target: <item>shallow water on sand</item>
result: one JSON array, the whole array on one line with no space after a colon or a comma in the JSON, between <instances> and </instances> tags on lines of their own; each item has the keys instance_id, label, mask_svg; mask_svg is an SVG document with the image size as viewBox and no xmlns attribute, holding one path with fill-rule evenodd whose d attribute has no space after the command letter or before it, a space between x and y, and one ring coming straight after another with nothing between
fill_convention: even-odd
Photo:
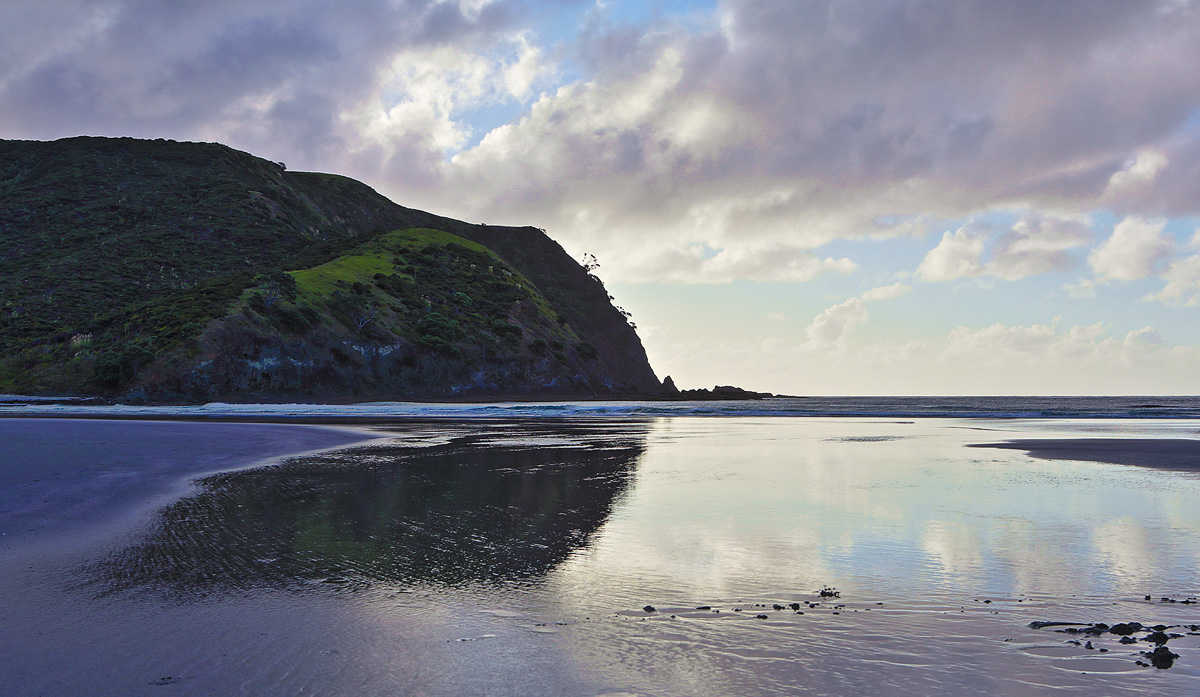
<instances>
[{"instance_id":1,"label":"shallow water on sand","mask_svg":"<svg viewBox=\"0 0 1200 697\"><path fill-rule=\"evenodd\" d=\"M209 477L195 490L105 545L0 558L0 678L16 694L698 695L849 694L1140 694L1191 695L1200 691L1200 638L1185 625L1200 624L1200 605L1181 602L1200 593L1200 473L1030 457L1019 451L965 447L969 444L1032 437L1195 437L1195 422L684 418L628 420L413 423L393 440ZM1121 645L1111 633L1087 637L1028 627L1031 621L1114 622L1177 625L1168 646L1181 657L1169 671L1137 666L1152 644Z\"/></svg>"}]
</instances>

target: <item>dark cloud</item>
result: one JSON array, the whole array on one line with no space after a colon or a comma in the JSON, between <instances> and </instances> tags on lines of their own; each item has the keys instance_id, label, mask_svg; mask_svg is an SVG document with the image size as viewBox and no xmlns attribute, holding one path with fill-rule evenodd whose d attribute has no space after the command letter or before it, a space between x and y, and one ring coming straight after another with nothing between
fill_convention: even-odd
<instances>
[{"instance_id":1,"label":"dark cloud","mask_svg":"<svg viewBox=\"0 0 1200 697\"><path fill-rule=\"evenodd\" d=\"M221 140L300 167L340 171L366 180L401 200L476 219L540 224L577 239L602 236L624 250L632 239L674 255L698 242L738 257L737 269L749 269L757 249L808 249L840 237L882 234L870 220L901 213L947 218L1008 205L1084 211L1107 205L1132 214L1200 213L1200 7L1184 0L1022 0L724 0L709 23L657 17L644 27L621 23L582 0L465 2L425 0L215 0L199 4L167 0L12 0L0 6L0 136L48 138L85 133ZM544 49L583 73L579 80L547 94L511 125L447 162L446 153L468 144L445 106L436 90L477 90L467 108L490 93L467 80L424 83L426 102L400 115L384 114L400 98L387 73L399 54L449 49L437 59L452 74L454 56L481 56L496 63L496 46L515 39L535 18L574 7L582 22L576 40ZM1151 150L1161 163L1112 178ZM506 65L495 64L486 79L501 82Z\"/></svg>"},{"instance_id":2,"label":"dark cloud","mask_svg":"<svg viewBox=\"0 0 1200 697\"><path fill-rule=\"evenodd\" d=\"M522 15L523 3L501 0L472 13L458 4L428 0L350 0L335 3L252 0L181 3L174 0L137 0L84 3L49 0L34 4L19 0L0 11L0 55L8 60L0 72L0 136L46 139L84 133L181 138L229 137L239 147L266 147L281 157L291 149L317 164L354 137L338 119L339 112L371 96L381 70L398 51L417 46L470 43L511 27ZM30 31L50 38L37 45L23 37Z\"/></svg>"},{"instance_id":3,"label":"dark cloud","mask_svg":"<svg viewBox=\"0 0 1200 697\"><path fill-rule=\"evenodd\" d=\"M950 218L1005 205L1090 210L1117 200L1109 180L1142 150L1156 148L1171 162L1156 181L1120 192L1122 204L1175 214L1200 212L1196 191L1197 128L1186 125L1200 110L1200 10L1185 2L1053 0L1008 3L985 0L832 0L822 1L726 0L713 27L699 32L659 25L647 30L607 22L603 14L593 15L578 44L579 60L590 68L587 82L548 101L502 140L464 158L451 172L487 191L481 171L495 173L496 197L480 204L505 210L520 200L512 215L565 221L593 220L597 229L636 229L654 216L679 235L674 244L703 241L713 247L736 244L750 227L760 236L804 240L803 244L877 232L872 217L915 212ZM577 185L587 181L600 194L590 205L580 201ZM632 170L625 153L640 154ZM621 185L620 177L635 178L637 185ZM1167 175L1186 175L1168 184Z\"/></svg>"}]
</instances>

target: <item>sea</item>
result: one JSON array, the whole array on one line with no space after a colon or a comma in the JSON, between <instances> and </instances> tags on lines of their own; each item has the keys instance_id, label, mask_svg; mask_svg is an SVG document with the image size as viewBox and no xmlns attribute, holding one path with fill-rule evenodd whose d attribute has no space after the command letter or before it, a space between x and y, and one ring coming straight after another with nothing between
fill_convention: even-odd
<instances>
[{"instance_id":1,"label":"sea","mask_svg":"<svg viewBox=\"0 0 1200 697\"><path fill-rule=\"evenodd\" d=\"M195 418L276 417L418 418L423 417L573 417L636 416L656 417L689 416L894 417L1015 418L1079 418L1200 419L1200 396L952 396L932 397L908 396L862 397L856 396L778 397L752 400L678 401L549 401L433 403L429 402L368 402L341 404L275 403L210 403L195 405L155 405L107 403L76 397L34 397L0 394L0 415L44 415Z\"/></svg>"},{"instance_id":2,"label":"sea","mask_svg":"<svg viewBox=\"0 0 1200 697\"><path fill-rule=\"evenodd\" d=\"M646 402L123 405L0 397L0 684L8 695L583 695L588 697L770 695L1200 695L1200 447L1200 397L817 397L725 402ZM994 445L1014 441L1104 444L1117 462L1074 459L1069 447L1048 458ZM1147 465L1118 464L1131 447Z\"/></svg>"}]
</instances>

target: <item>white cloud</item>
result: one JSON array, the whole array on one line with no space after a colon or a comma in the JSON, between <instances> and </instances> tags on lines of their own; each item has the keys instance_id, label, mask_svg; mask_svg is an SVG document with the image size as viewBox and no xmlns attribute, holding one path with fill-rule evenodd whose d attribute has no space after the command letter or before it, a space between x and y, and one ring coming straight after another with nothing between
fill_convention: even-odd
<instances>
[{"instance_id":1,"label":"white cloud","mask_svg":"<svg viewBox=\"0 0 1200 697\"><path fill-rule=\"evenodd\" d=\"M1040 215L1028 212L1018 220L1009 231L999 237L993 248L992 259L986 266L985 272L1005 280L1013 281L1036 275L1070 268L1075 261L1069 251L1087 244L1091 239L1088 219L1081 217Z\"/></svg>"},{"instance_id":2,"label":"white cloud","mask_svg":"<svg viewBox=\"0 0 1200 697\"><path fill-rule=\"evenodd\" d=\"M927 253L917 270L917 275L924 281L947 281L961 278L987 276L1013 281L1039 274L1068 269L1076 262L1070 251L1084 245L1091 239L1088 220L1081 216L1046 215L1027 211L1011 227L992 241L989 261L984 261L985 252L992 234L991 226L973 223L944 234L940 243Z\"/></svg>"},{"instance_id":3,"label":"white cloud","mask_svg":"<svg viewBox=\"0 0 1200 697\"><path fill-rule=\"evenodd\" d=\"M1168 166L1169 162L1167 156L1158 150L1151 148L1147 148L1139 151L1136 156L1121 169L1111 176L1104 194L1107 198L1127 193L1135 192L1146 187L1152 183L1162 170Z\"/></svg>"},{"instance_id":4,"label":"white cloud","mask_svg":"<svg viewBox=\"0 0 1200 697\"><path fill-rule=\"evenodd\" d=\"M869 316L864 301L858 298L852 298L844 302L829 308L816 317L806 330L809 341L814 347L823 348L837 347L843 344L847 333L855 326L866 322Z\"/></svg>"},{"instance_id":5,"label":"white cloud","mask_svg":"<svg viewBox=\"0 0 1200 697\"><path fill-rule=\"evenodd\" d=\"M1172 262L1162 274L1165 284L1161 291L1146 298L1158 300L1166 304L1192 306L1200 305L1200 255L1192 255Z\"/></svg>"},{"instance_id":6,"label":"white cloud","mask_svg":"<svg viewBox=\"0 0 1200 697\"><path fill-rule=\"evenodd\" d=\"M1100 280L1130 281L1148 277L1155 274L1175 250L1174 239L1164 233L1166 220L1151 220L1130 216L1118 223L1114 228L1112 235L1092 251L1088 257L1088 262Z\"/></svg>"},{"instance_id":7,"label":"white cloud","mask_svg":"<svg viewBox=\"0 0 1200 697\"><path fill-rule=\"evenodd\" d=\"M900 297L909 293L912 291L912 287L902 282L897 282L887 286L877 287L867 291L861 296L863 300L870 301L892 299Z\"/></svg>"},{"instance_id":8,"label":"white cloud","mask_svg":"<svg viewBox=\"0 0 1200 697\"><path fill-rule=\"evenodd\" d=\"M946 281L960 278L977 276L983 273L982 257L986 242L985 233L980 229L963 226L957 230L944 232L940 243L928 252L917 269L917 275L924 281Z\"/></svg>"},{"instance_id":9,"label":"white cloud","mask_svg":"<svg viewBox=\"0 0 1200 697\"><path fill-rule=\"evenodd\" d=\"M857 264L848 258L817 257L810 250L777 244L746 245L712 251L701 245L693 245L683 250L649 240L646 246L607 253L606 266L610 265L610 259L624 268L624 272L618 276L619 280L636 282L657 281L692 284L703 283L718 284L729 283L737 279L751 277L761 281L792 282L807 282L829 272L848 274L857 269Z\"/></svg>"},{"instance_id":10,"label":"white cloud","mask_svg":"<svg viewBox=\"0 0 1200 697\"><path fill-rule=\"evenodd\" d=\"M821 350L844 347L847 335L854 327L864 324L869 318L866 302L893 299L900 297L912 291L912 287L900 282L891 285L878 287L868 290L859 297L854 297L828 308L816 317L806 328L807 345Z\"/></svg>"},{"instance_id":11,"label":"white cloud","mask_svg":"<svg viewBox=\"0 0 1200 697\"><path fill-rule=\"evenodd\" d=\"M505 86L511 96L518 98L524 98L538 79L544 76L550 69L545 62L543 52L540 48L530 43L526 36L520 38L518 59L505 67L503 74Z\"/></svg>"}]
</instances>

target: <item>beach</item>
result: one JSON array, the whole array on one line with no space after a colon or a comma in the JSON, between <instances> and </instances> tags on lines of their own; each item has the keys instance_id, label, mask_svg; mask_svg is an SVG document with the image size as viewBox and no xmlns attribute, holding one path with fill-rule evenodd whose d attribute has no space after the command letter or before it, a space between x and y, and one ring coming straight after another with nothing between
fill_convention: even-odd
<instances>
[{"instance_id":1,"label":"beach","mask_svg":"<svg viewBox=\"0 0 1200 697\"><path fill-rule=\"evenodd\" d=\"M1140 467L1134 456L1178 463L1193 455L1197 424L1191 420L606 416L598 418L405 419L334 426L60 419L0 419L6 468L0 479L1 528L17 540L0 549L1 675L11 694L710 695L847 694L1194 694L1200 685L1200 553L1192 542L1200 531L1200 475L1182 468ZM1138 665L1155 646L1141 630L1130 645L1097 626L1131 622L1169 627L1167 647L1179 657L1168 670Z\"/></svg>"}]
</instances>

